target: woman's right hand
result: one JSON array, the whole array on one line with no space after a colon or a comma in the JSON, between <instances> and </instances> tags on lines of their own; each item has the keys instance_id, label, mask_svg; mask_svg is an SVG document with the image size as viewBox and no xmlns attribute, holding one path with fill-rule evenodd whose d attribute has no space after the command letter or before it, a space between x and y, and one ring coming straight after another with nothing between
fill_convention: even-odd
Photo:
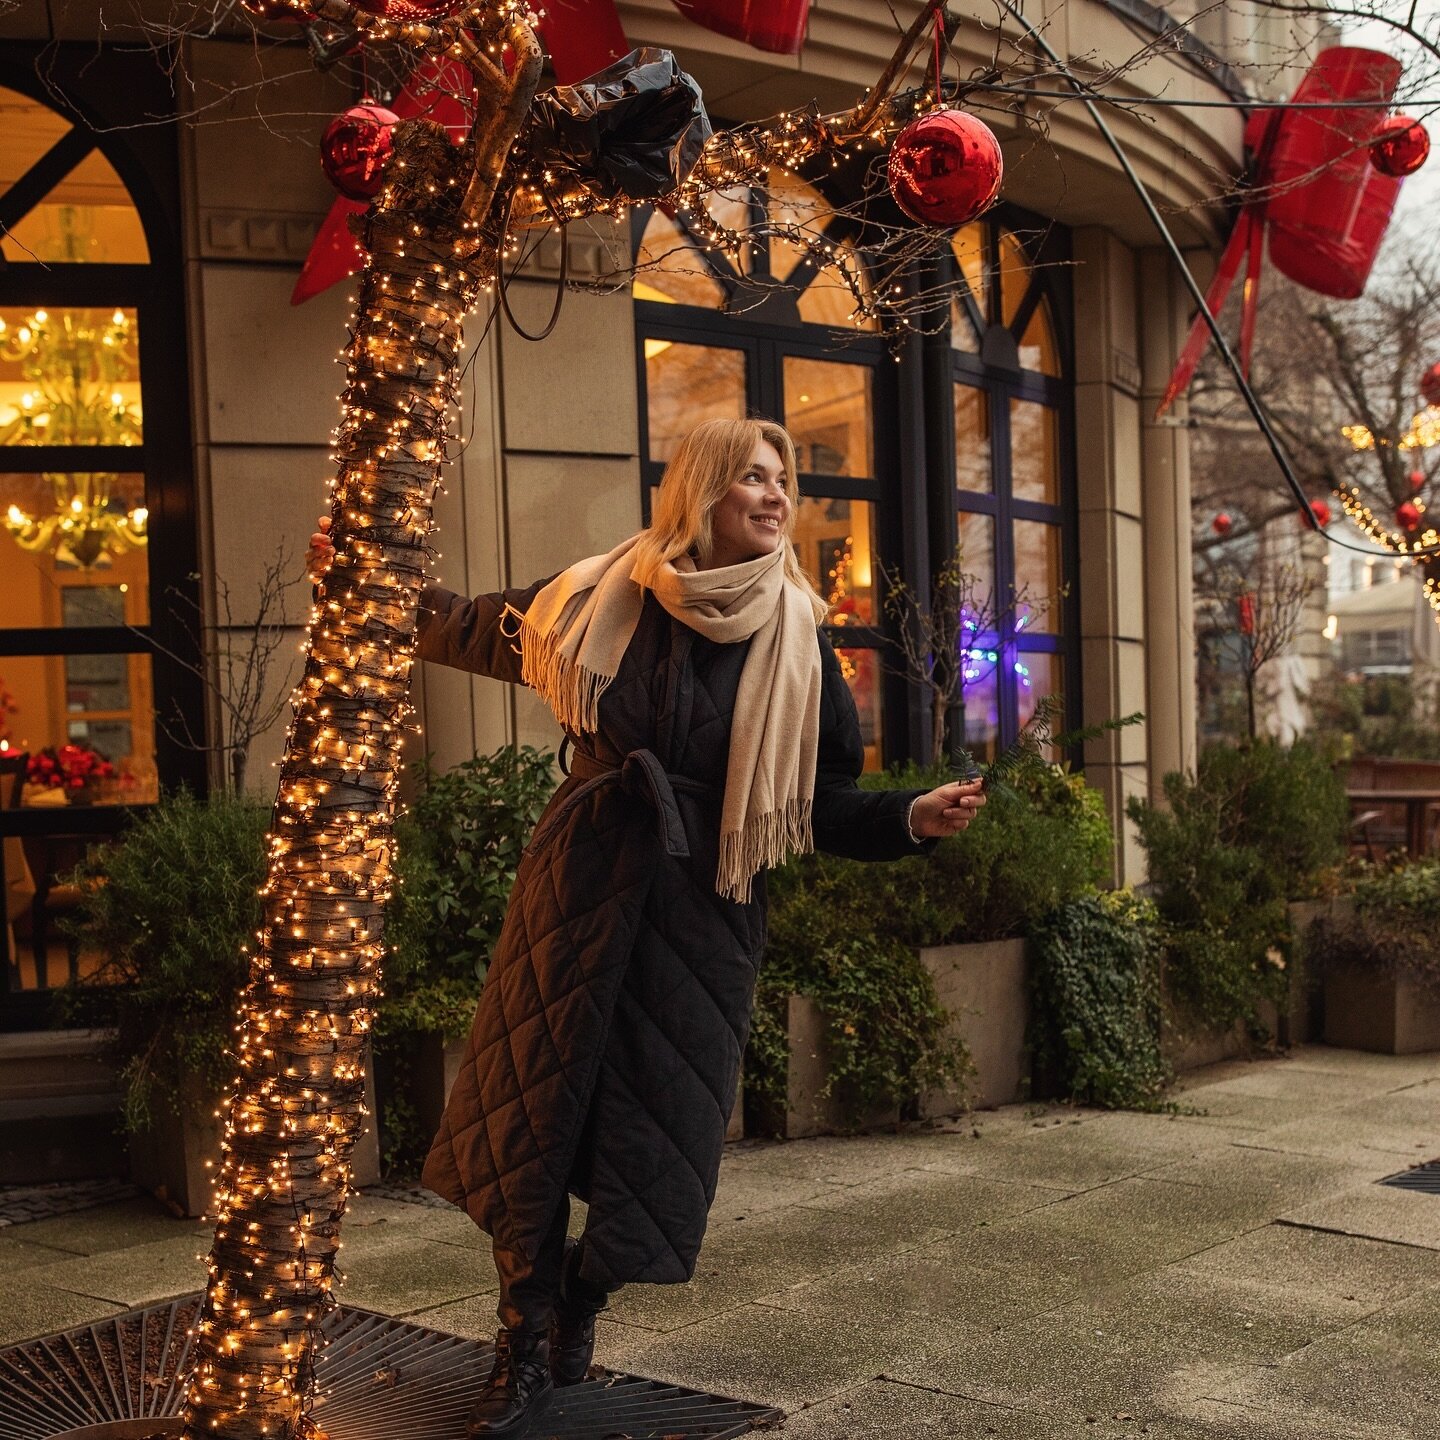
<instances>
[{"instance_id":1,"label":"woman's right hand","mask_svg":"<svg viewBox=\"0 0 1440 1440\"><path fill-rule=\"evenodd\" d=\"M318 519L316 531L311 535L305 557L306 569L312 583L319 584L330 570L334 560L335 550L328 533L332 523L330 516L323 516Z\"/></svg>"}]
</instances>

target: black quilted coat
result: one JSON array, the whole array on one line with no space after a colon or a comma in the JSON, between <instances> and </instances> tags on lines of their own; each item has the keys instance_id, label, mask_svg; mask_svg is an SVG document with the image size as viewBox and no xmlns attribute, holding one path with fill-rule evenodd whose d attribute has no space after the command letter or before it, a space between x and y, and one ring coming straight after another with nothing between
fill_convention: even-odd
<instances>
[{"instance_id":1,"label":"black quilted coat","mask_svg":"<svg viewBox=\"0 0 1440 1440\"><path fill-rule=\"evenodd\" d=\"M426 1185L467 1212L499 1245L533 1257L566 1190L589 1203L587 1236L608 1283L686 1281L693 1272L706 1225L750 1020L752 992L767 927L763 875L746 905L717 896L714 885L731 713L748 644L716 645L672 618L648 595L637 630L601 705L599 734L574 738L572 773L557 790L525 851L458 1077L423 1173ZM825 670L813 825L817 847L856 858L884 859L917 853L904 823L911 792L862 792L855 786L863 752L855 708L830 644L818 634ZM505 602L524 612L540 585L467 600L436 588L423 598L420 657L503 680L520 681L520 656L500 624Z\"/></svg>"}]
</instances>

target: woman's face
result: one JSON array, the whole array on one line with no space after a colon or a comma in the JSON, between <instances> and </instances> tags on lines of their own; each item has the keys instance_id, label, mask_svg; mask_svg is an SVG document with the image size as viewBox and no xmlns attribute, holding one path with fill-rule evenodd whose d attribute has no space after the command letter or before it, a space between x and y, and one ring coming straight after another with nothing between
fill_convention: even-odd
<instances>
[{"instance_id":1,"label":"woman's face","mask_svg":"<svg viewBox=\"0 0 1440 1440\"><path fill-rule=\"evenodd\" d=\"M718 568L740 563L773 553L781 545L790 509L781 457L773 445L761 439L757 444L746 471L717 502L712 513L712 552L706 568Z\"/></svg>"}]
</instances>

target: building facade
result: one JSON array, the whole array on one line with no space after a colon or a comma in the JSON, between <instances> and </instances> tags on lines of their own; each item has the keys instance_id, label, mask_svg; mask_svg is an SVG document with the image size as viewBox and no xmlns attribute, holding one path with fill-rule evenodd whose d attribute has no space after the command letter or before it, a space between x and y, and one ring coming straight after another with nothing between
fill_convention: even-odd
<instances>
[{"instance_id":1,"label":"building facade","mask_svg":"<svg viewBox=\"0 0 1440 1440\"><path fill-rule=\"evenodd\" d=\"M1189 318L1189 297L1131 185L1082 106L1008 91L979 98L1006 151L1002 204L955 235L925 283L944 286L949 319L901 339L853 319L850 291L777 243L738 269L660 211L635 210L627 228L575 233L569 272L594 286L566 294L553 335L532 344L498 321L475 346L465 376L462 435L438 509L441 582L468 593L527 582L616 543L646 521L650 493L679 434L708 415L766 414L790 426L802 456L801 560L834 603L832 634L852 682L872 768L929 754L931 718L915 687L887 663L886 574L921 592L952 557L998 602L967 653L966 741L983 753L1011 740L1042 694L1061 694L1072 726L1143 711L1146 721L1088 746L1082 762L1116 817L1116 881L1142 878L1123 803L1195 759L1195 713L1187 441L1183 425L1152 420ZM149 49L96 43L93 15L57 4L1 21L0 105L13 143L1 163L0 433L3 437L0 660L4 833L9 953L4 1025L27 1024L29 1001L77 963L54 938L66 860L165 783L203 780L219 722L217 656L242 649L269 568L294 574L325 493L351 286L290 306L297 271L333 198L315 157L323 124L357 97L298 45L233 32L178 41L171 77ZM712 117L732 124L812 101L839 109L872 83L896 36L889 8L862 0L817 0L803 54L780 60L699 29L662 0L619 6L631 42L669 47L701 82ZM1047 38L1080 67L1121 66L1108 90L1131 99L1230 99L1258 31L1218 32L1125 65L1166 19L1139 0L1069 0L1044 7ZM1198 264L1213 251L1221 219L1211 200L1240 162L1239 109L1109 111L1128 158ZM509 741L555 745L555 725L529 693L424 666L415 685L424 750L444 765ZM115 773L85 784L100 804L55 808L18 774L14 757L70 743L103 751ZM555 238L539 245L511 288L518 318L538 330L551 309L560 262ZM771 177L768 204L821 218L848 199L845 173ZM977 7L956 40L960 71L979 73L996 54L992 14ZM297 587L268 687L286 692L309 604ZM283 715L253 745L247 783L267 791L283 736ZM41 393L65 343L75 354L83 404ZM827 235L864 285L867 260L839 221ZM617 249L642 262L632 284L608 284ZM1001 40L1013 86L1028 72ZM66 508L89 519L57 541ZM731 192L723 203L754 209L761 197Z\"/></svg>"}]
</instances>

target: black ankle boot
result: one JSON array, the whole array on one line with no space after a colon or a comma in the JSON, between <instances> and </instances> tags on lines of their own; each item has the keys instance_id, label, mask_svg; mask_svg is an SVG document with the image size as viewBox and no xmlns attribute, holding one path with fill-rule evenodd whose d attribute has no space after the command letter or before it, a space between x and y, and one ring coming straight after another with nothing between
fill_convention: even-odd
<instances>
[{"instance_id":1,"label":"black ankle boot","mask_svg":"<svg viewBox=\"0 0 1440 1440\"><path fill-rule=\"evenodd\" d=\"M606 1306L609 1294L606 1290L582 1279L579 1274L580 1252L578 1242L569 1238L565 1245L565 1256L560 1289L556 1302L550 1337L550 1370L555 1386L560 1387L578 1384L585 1380L592 1362L595 1342L595 1318Z\"/></svg>"},{"instance_id":2,"label":"black ankle boot","mask_svg":"<svg viewBox=\"0 0 1440 1440\"><path fill-rule=\"evenodd\" d=\"M474 1440L518 1440L529 1433L532 1424L548 1407L553 1394L553 1384L550 1373L550 1342L547 1333L502 1329L497 1332L493 1368L482 1392L467 1416L466 1434Z\"/></svg>"}]
</instances>

